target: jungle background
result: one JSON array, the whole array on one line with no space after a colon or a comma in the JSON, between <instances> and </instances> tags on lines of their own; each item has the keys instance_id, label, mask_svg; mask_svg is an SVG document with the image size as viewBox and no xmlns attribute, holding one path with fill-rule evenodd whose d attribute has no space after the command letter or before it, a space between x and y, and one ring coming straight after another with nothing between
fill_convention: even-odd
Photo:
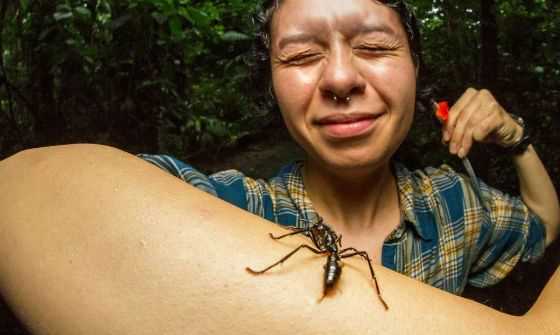
<instances>
[{"instance_id":1,"label":"jungle background","mask_svg":"<svg viewBox=\"0 0 560 335\"><path fill-rule=\"evenodd\" d=\"M251 17L260 0L0 0L0 159L27 148L78 142L88 142L112 145L133 153L166 153L187 161L206 172L235 167L254 177L270 177L282 163L303 155L284 130L277 110L266 110L252 98L253 86L249 85L252 40L255 33ZM455 101L467 87L489 88L508 111L522 116L530 126L535 145L559 189L560 145L560 2L556 0L411 0L422 23L426 81L435 85L438 98ZM468 288L465 296L517 316L527 311L560 261L560 243L555 243L538 264L520 266L507 279L495 287L484 289ZM458 160L450 156L440 142L439 130L429 115L418 114L409 139L404 146L402 156L411 167L448 163L462 170ZM508 157L491 148L476 148L470 156L477 173L491 185L512 193L517 193L517 180ZM25 330L4 304L0 304L0 334L26 334Z\"/></svg>"}]
</instances>

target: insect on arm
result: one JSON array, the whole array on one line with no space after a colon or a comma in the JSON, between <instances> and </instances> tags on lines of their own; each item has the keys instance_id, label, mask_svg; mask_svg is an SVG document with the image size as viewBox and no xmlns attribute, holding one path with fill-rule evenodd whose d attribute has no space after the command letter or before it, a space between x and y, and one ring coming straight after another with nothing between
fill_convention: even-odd
<instances>
[{"instance_id":1,"label":"insect on arm","mask_svg":"<svg viewBox=\"0 0 560 335\"><path fill-rule=\"evenodd\" d=\"M294 229L290 232L279 236L269 235L272 239L277 240L294 235L303 234L310 238L316 248L305 244L302 244L276 262L262 270L254 270L249 267L245 267L247 271L254 275L262 274L282 263L299 251L303 249L307 249L316 254L327 255L327 261L324 267L325 271L324 276L324 287L322 300L335 286L342 272L341 262L343 258L347 258L355 256L359 256L368 263L371 276L375 286L378 297L386 310L390 309L382 297L372 264L367 252L358 250L351 247L340 250L342 236L335 233L331 228L324 224L321 218L319 222L307 228L302 228Z\"/></svg>"}]
</instances>

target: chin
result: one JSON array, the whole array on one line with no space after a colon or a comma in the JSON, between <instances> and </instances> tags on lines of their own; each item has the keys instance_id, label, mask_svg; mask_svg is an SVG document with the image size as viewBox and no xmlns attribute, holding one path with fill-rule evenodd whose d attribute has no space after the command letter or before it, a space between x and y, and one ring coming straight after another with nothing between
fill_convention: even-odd
<instances>
[{"instance_id":1,"label":"chin","mask_svg":"<svg viewBox=\"0 0 560 335\"><path fill-rule=\"evenodd\" d=\"M368 154L364 153L360 155L351 155L347 154L335 155L322 159L320 164L332 173L338 175L352 176L356 177L360 175L368 174L378 169L386 164L390 161L390 156L380 155L372 155L370 151Z\"/></svg>"}]
</instances>

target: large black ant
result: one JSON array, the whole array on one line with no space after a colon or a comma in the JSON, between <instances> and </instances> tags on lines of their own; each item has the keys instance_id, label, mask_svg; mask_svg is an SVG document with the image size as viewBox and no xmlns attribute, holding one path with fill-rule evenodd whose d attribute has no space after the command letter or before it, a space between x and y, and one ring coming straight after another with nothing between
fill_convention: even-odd
<instances>
[{"instance_id":1,"label":"large black ant","mask_svg":"<svg viewBox=\"0 0 560 335\"><path fill-rule=\"evenodd\" d=\"M245 269L250 273L255 275L262 274L274 267L282 263L299 251L304 248L309 250L316 254L328 254L327 261L324 267L325 271L323 297L326 296L335 285L341 274L341 259L356 256L362 257L368 264L372 280L374 281L378 297L387 311L388 306L382 297L370 259L367 252L358 250L352 247L339 250L339 247L342 248L341 241L342 235L337 236L334 231L321 220L319 222L307 228L289 228L293 231L280 236L275 236L271 233L269 234L272 239L278 240L288 236L303 234L310 238L314 244L316 248L303 244L299 246L275 263L260 271L256 271L248 267Z\"/></svg>"}]
</instances>

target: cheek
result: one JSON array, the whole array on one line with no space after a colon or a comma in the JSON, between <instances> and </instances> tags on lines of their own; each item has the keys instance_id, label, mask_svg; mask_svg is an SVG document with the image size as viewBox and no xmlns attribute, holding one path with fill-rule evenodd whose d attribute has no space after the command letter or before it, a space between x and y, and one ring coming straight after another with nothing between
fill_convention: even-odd
<instances>
[{"instance_id":1,"label":"cheek","mask_svg":"<svg viewBox=\"0 0 560 335\"><path fill-rule=\"evenodd\" d=\"M311 100L315 86L316 81L316 77L312 71L306 71L299 69L283 69L279 70L273 71L272 78L274 91L280 107L287 106L291 106L292 108L298 105L303 105Z\"/></svg>"},{"instance_id":2,"label":"cheek","mask_svg":"<svg viewBox=\"0 0 560 335\"><path fill-rule=\"evenodd\" d=\"M385 100L391 110L400 114L402 118L407 118L414 110L416 95L416 71L413 65L408 63L402 64L403 63L396 64L388 63L381 66L371 67L369 77L372 78L372 85L382 99Z\"/></svg>"},{"instance_id":3,"label":"cheek","mask_svg":"<svg viewBox=\"0 0 560 335\"><path fill-rule=\"evenodd\" d=\"M382 136L389 141L399 145L409 132L413 120L415 107L416 93L416 71L413 63L403 62L388 62L384 64L378 64L374 67L369 67L369 73L370 83L378 98L382 100L389 112L388 122Z\"/></svg>"},{"instance_id":4,"label":"cheek","mask_svg":"<svg viewBox=\"0 0 560 335\"><path fill-rule=\"evenodd\" d=\"M392 83L391 89L392 89L392 98L394 110L399 111L397 116L401 125L400 127L402 132L406 135L410 129L414 115L416 103L416 78L414 69L406 74L406 69L403 70Z\"/></svg>"},{"instance_id":5,"label":"cheek","mask_svg":"<svg viewBox=\"0 0 560 335\"><path fill-rule=\"evenodd\" d=\"M409 81L403 81L397 89L401 89L402 93L400 103L403 105L398 108L403 111L400 117L402 122L400 140L401 143L410 131L413 122L416 105L416 73L415 69L410 71L409 77L410 77Z\"/></svg>"},{"instance_id":6,"label":"cheek","mask_svg":"<svg viewBox=\"0 0 560 335\"><path fill-rule=\"evenodd\" d=\"M384 86L391 90L393 94L398 94L407 99L409 94L414 94L416 82L416 71L413 65L407 62L404 64L400 63L389 63L384 66L375 67L375 77L385 82Z\"/></svg>"},{"instance_id":7,"label":"cheek","mask_svg":"<svg viewBox=\"0 0 560 335\"><path fill-rule=\"evenodd\" d=\"M314 94L316 85L316 77L309 71L304 71L295 69L274 70L272 76L272 82L275 95L278 104L286 122L287 123L299 123L305 116Z\"/></svg>"}]
</instances>

